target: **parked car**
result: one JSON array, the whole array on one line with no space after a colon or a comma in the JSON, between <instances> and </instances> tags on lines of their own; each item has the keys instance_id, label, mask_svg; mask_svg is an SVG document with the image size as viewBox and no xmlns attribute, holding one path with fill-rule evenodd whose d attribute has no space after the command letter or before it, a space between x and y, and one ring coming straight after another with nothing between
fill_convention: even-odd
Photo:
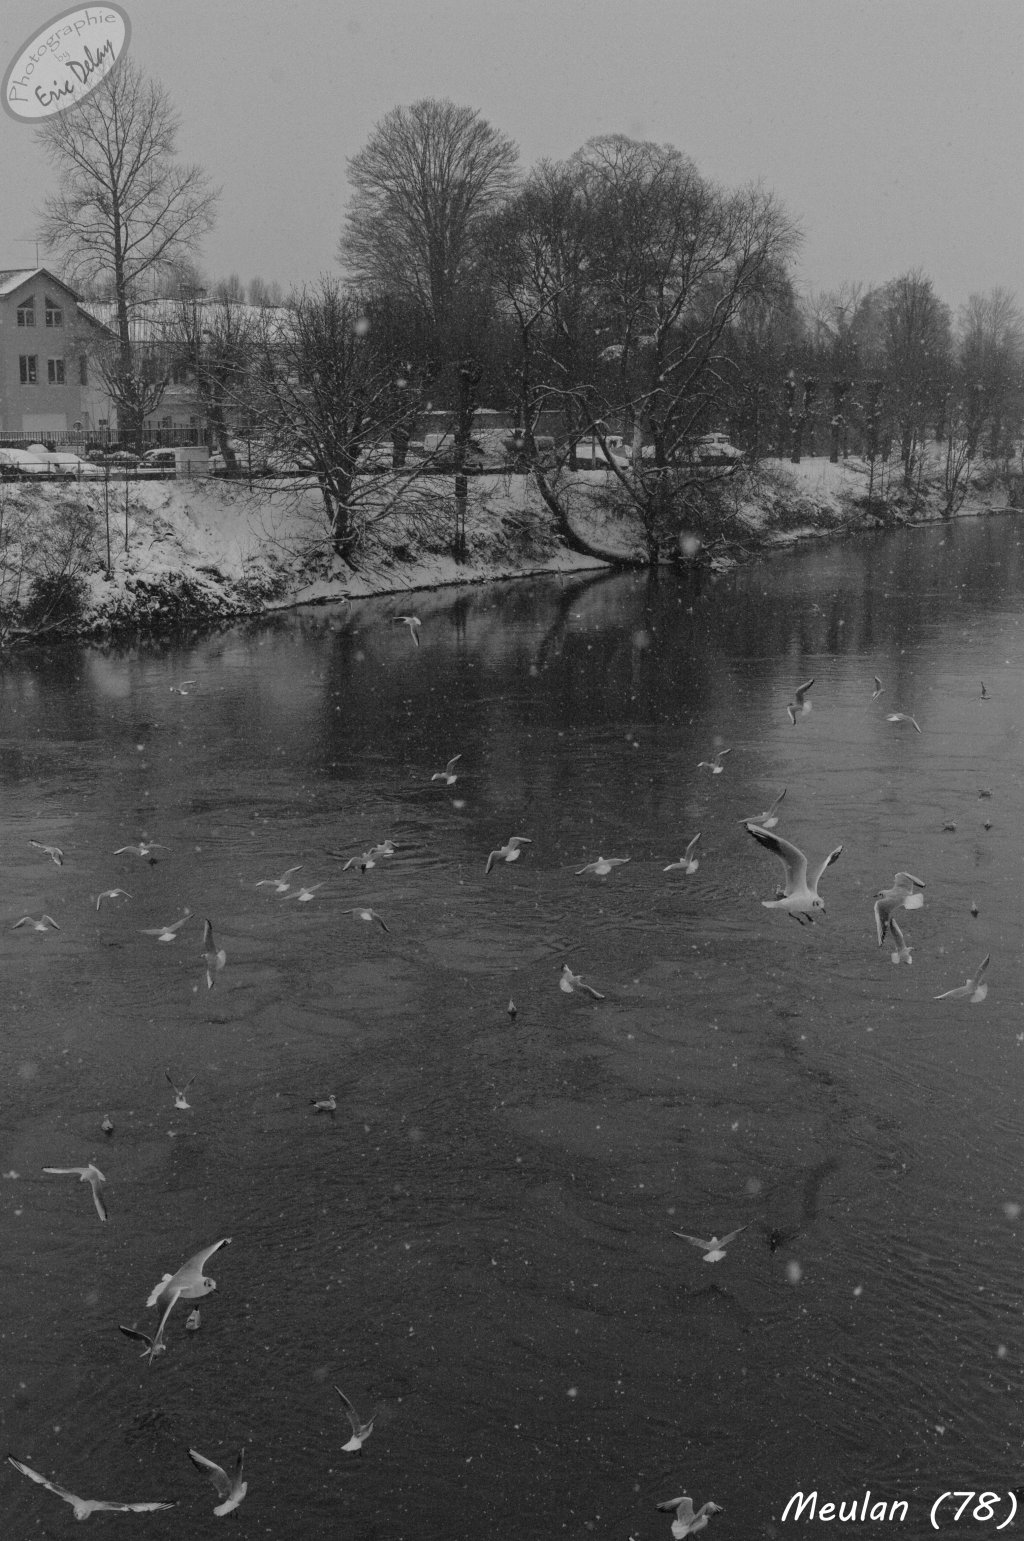
<instances>
[{"instance_id":1,"label":"parked car","mask_svg":"<svg viewBox=\"0 0 1024 1541\"><path fill-rule=\"evenodd\" d=\"M596 437L583 439L575 444L575 455L578 468L585 469L603 469L610 465L615 465L625 468L630 461L621 436L609 435L605 439L606 449Z\"/></svg>"},{"instance_id":2,"label":"parked car","mask_svg":"<svg viewBox=\"0 0 1024 1541\"><path fill-rule=\"evenodd\" d=\"M269 455L266 443L260 440L241 440L229 438L228 443L230 449L234 452L238 474L262 475L268 473ZM226 460L220 449L216 448L210 451L208 468L210 476L223 476L227 474Z\"/></svg>"},{"instance_id":3,"label":"parked car","mask_svg":"<svg viewBox=\"0 0 1024 1541\"><path fill-rule=\"evenodd\" d=\"M724 433L714 432L699 437L696 446L697 458L704 464L725 464L741 460L743 451L732 445Z\"/></svg>"},{"instance_id":4,"label":"parked car","mask_svg":"<svg viewBox=\"0 0 1024 1541\"><path fill-rule=\"evenodd\" d=\"M140 469L147 470L159 470L173 473L176 469L176 453L174 448L155 448L144 453L139 464Z\"/></svg>"},{"instance_id":5,"label":"parked car","mask_svg":"<svg viewBox=\"0 0 1024 1541\"><path fill-rule=\"evenodd\" d=\"M11 447L0 449L0 475L6 478L77 480L87 478L101 477L103 473L96 467L72 453L51 451L39 442L22 447Z\"/></svg>"},{"instance_id":6,"label":"parked car","mask_svg":"<svg viewBox=\"0 0 1024 1541\"><path fill-rule=\"evenodd\" d=\"M98 465L123 469L137 466L140 458L137 453L115 444L102 447L98 447L87 450L86 457L89 461Z\"/></svg>"}]
</instances>

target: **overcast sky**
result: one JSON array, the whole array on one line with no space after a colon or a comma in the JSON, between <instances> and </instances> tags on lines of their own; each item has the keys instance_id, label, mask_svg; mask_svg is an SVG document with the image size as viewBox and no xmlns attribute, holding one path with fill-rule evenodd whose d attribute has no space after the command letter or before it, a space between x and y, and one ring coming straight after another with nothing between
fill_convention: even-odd
<instances>
[{"instance_id":1,"label":"overcast sky","mask_svg":"<svg viewBox=\"0 0 1024 1541\"><path fill-rule=\"evenodd\" d=\"M201 164L223 190L216 227L198 258L209 277L260 275L287 288L332 270L347 192L345 165L389 108L433 95L471 106L519 145L522 164L567 157L591 136L613 131L674 145L689 155L703 173L730 187L758 179L775 191L805 232L796 275L804 288L828 288L850 279L870 285L919 266L954 308L974 292L1007 287L1024 303L1024 5L1021 0L617 0L475 0L246 0L120 0L132 23L131 54L144 71L162 81L181 116L180 156ZM35 214L53 179L30 125L0 116L0 267L33 266ZM61 0L4 0L0 25L0 74L32 32L57 14Z\"/></svg>"}]
</instances>

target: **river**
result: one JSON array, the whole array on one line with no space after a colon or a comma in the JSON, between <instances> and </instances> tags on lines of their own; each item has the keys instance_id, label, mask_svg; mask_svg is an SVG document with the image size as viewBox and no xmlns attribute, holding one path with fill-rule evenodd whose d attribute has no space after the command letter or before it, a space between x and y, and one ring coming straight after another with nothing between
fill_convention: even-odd
<instances>
[{"instance_id":1,"label":"river","mask_svg":"<svg viewBox=\"0 0 1024 1541\"><path fill-rule=\"evenodd\" d=\"M947 1489L1007 1491L1021 1480L1021 1161L1024 562L1018 521L993 518L804 547L708 583L620 574L532 580L299 611L220 633L122 648L59 647L11 656L0 672L0 764L4 873L0 1308L5 1449L86 1498L176 1501L176 1511L120 1522L149 1538L211 1534L215 1491L188 1462L189 1446L229 1467L244 1445L249 1492L239 1512L245 1535L371 1541L668 1537L657 1502L683 1493L724 1506L708 1530L723 1540L773 1534L792 1493L907 1501L917 1535ZM816 859L844 847L820 881L828 913L807 927L765 907L783 870L743 829L785 787L778 830ZM117 1325L155 1330L148 1292L198 1250L224 1237L195 1333L179 1301L152 1366ZM874 937L873 897L901 869L924 880L924 906L903 919L914 964L894 966ZM55 1534L70 1512L7 1466L0 1494L10 1536ZM105 1174L109 1221L100 1223L87 1184L41 1171L92 1162ZM341 1451L350 1434L336 1386L377 1423L361 1454ZM972 976L990 953L986 999L934 998ZM205 917L228 958L208 989L201 942ZM709 1238L743 1227L716 1264L673 1231ZM518 862L485 862L514 833L528 838ZM699 831L697 872L665 871ZM785 706L809 677L811 710L791 723ZM565 963L604 998L559 989ZM578 871L600 856L629 859L603 876ZM343 865L388 839L395 854ZM145 935L186 916L170 944ZM453 785L430 778L458 754ZM14 925L47 913L59 930ZM697 764L725 748L720 775ZM60 867L30 840L62 848Z\"/></svg>"}]
</instances>

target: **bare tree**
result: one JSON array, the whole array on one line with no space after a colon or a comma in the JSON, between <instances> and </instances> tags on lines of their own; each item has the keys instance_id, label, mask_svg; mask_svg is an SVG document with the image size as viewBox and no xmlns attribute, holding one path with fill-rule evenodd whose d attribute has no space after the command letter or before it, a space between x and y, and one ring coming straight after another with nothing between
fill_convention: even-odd
<instances>
[{"instance_id":1,"label":"bare tree","mask_svg":"<svg viewBox=\"0 0 1024 1541\"><path fill-rule=\"evenodd\" d=\"M210 301L197 294L181 293L165 330L165 341L174 363L189 375L230 475L238 470L236 455L228 434L232 418L240 417L248 421L252 413L257 340L263 330L264 317L258 308L246 305L239 297L243 290L235 274L233 280L217 286L215 297Z\"/></svg>"},{"instance_id":2,"label":"bare tree","mask_svg":"<svg viewBox=\"0 0 1024 1541\"><path fill-rule=\"evenodd\" d=\"M38 236L60 259L62 273L71 282L107 283L113 297L118 358L107 370L112 391L128 432L141 443L143 417L152 408L134 358L130 326L134 302L139 297L143 280L155 281L188 260L213 222L217 196L200 167L179 164L174 157L179 120L160 84L146 79L128 58L76 106L47 120L38 131L38 139L58 174L59 191L45 200Z\"/></svg>"},{"instance_id":3,"label":"bare tree","mask_svg":"<svg viewBox=\"0 0 1024 1541\"><path fill-rule=\"evenodd\" d=\"M989 454L1008 458L1024 414L1024 318L1014 296L1005 290L997 288L986 294L972 294L963 308L959 320L959 366L965 378L982 389L988 428Z\"/></svg>"},{"instance_id":4,"label":"bare tree","mask_svg":"<svg viewBox=\"0 0 1024 1541\"><path fill-rule=\"evenodd\" d=\"M353 193L338 251L339 260L357 285L368 293L388 293L414 302L431 320L436 340L446 339L460 292L472 282L486 216L512 191L518 158L517 145L489 125L476 110L444 100L425 99L406 107L395 107L378 122L366 146L347 162Z\"/></svg>"},{"instance_id":5,"label":"bare tree","mask_svg":"<svg viewBox=\"0 0 1024 1541\"><path fill-rule=\"evenodd\" d=\"M919 270L911 270L884 286L881 296L887 390L893 430L899 440L905 483L909 488L919 476L923 459L923 443L927 421L939 421L948 393L952 362L949 308L936 296L931 280Z\"/></svg>"},{"instance_id":6,"label":"bare tree","mask_svg":"<svg viewBox=\"0 0 1024 1541\"><path fill-rule=\"evenodd\" d=\"M317 480L323 500L331 549L349 567L357 566L359 546L369 525L385 518L419 470L386 469L393 459L393 437L408 421L411 397L422 399L427 380L411 371L409 363L381 344L366 310L333 279L323 277L316 286L302 290L264 330L261 343L262 412L267 428L281 451ZM379 476L360 475L366 466L382 470Z\"/></svg>"}]
</instances>

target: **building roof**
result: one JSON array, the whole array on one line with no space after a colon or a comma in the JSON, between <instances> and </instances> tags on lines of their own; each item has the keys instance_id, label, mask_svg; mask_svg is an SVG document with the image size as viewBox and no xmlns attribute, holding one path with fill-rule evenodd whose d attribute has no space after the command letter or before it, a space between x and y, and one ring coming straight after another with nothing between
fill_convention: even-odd
<instances>
[{"instance_id":1,"label":"building roof","mask_svg":"<svg viewBox=\"0 0 1024 1541\"><path fill-rule=\"evenodd\" d=\"M71 286L44 267L0 270L0 297L10 294L26 283L36 278L45 281L78 299L77 293Z\"/></svg>"}]
</instances>

